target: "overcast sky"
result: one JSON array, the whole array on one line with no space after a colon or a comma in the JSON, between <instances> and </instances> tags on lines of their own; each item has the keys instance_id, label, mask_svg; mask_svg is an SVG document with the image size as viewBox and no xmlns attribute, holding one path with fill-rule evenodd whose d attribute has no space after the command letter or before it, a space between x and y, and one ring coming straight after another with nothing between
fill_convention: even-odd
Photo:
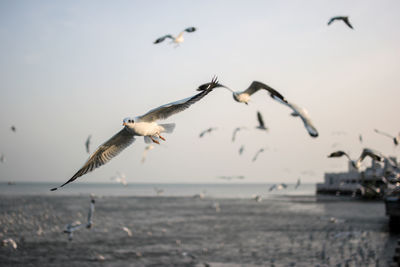
<instances>
[{"instance_id":1,"label":"overcast sky","mask_svg":"<svg viewBox=\"0 0 400 267\"><path fill-rule=\"evenodd\" d=\"M388 1L172 1L1 1L0 5L0 154L5 154L6 162L0 164L0 181L48 181L58 184L66 181L82 166L88 157L83 143L91 133L93 150L121 129L123 117L141 115L158 106L193 95L200 84L210 81L213 75L217 75L220 82L236 90L246 89L253 80L264 82L277 90L290 101L307 109L320 135L314 139L308 135L300 119L291 117L288 108L271 99L265 91L256 92L248 106L235 102L227 89L218 89L185 111L163 121L177 123L174 133L165 135L167 141L149 152L145 164L139 163L145 146L142 137L106 165L80 178L81 182L107 182L118 171L125 173L129 183L166 182L205 183L221 182L218 176L245 175L245 182L295 182L299 177L304 182L321 182L325 171L342 171L347 169L346 159L328 159L326 155L341 148L357 158L364 146L376 149L387 155L400 155L390 139L374 133L374 127L394 135L399 132L400 80L400 1ZM153 40L167 33L176 34L188 26L195 26L199 31L185 34L185 42L177 48L166 42L154 46ZM257 110L263 113L266 125L271 129L268 133L255 130ZM340 21L327 26L328 19L337 15L349 15L354 31ZM250 130L239 132L235 143L231 143L233 128L244 125ZM211 126L219 129L201 140L198 133ZM255 163L250 160L260 147L266 148ZM246 146L243 155L239 156L238 151L241 145ZM17 126L16 134L10 130L11 124ZM363 145L357 140L360 133L363 137Z\"/></svg>"}]
</instances>

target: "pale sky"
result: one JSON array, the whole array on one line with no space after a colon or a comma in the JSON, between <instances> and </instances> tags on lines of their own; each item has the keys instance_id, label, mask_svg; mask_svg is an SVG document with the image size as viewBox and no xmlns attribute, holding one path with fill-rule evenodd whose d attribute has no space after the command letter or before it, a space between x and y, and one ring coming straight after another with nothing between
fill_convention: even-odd
<instances>
[{"instance_id":1,"label":"pale sky","mask_svg":"<svg viewBox=\"0 0 400 267\"><path fill-rule=\"evenodd\" d=\"M248 106L235 102L227 89L218 89L185 111L160 123L177 123L174 133L165 135L167 140L150 152L144 165L140 161L145 145L141 136L136 142L107 164L80 178L79 182L108 182L117 171L124 172L131 183L163 182L204 183L222 182L217 176L244 175L250 183L295 182L299 177L304 182L321 182L325 171L342 171L347 169L346 159L328 159L326 155L341 148L357 158L363 147L373 148L387 155L400 155L390 139L376 134L374 128L396 135L400 130L398 122L400 91L400 1L388 1L165 1L1 1L0 6L0 154L5 154L6 162L0 165L0 181L49 181L57 185L69 179L87 160L84 143L88 135L92 133L92 151L121 129L123 117L142 115L154 107L194 95L197 87L217 75L222 83L236 90L246 89L253 80L264 82L277 90L290 101L307 109L320 135L316 140L308 135L300 119L291 117L288 108L271 99L264 90L254 94ZM195 26L199 31L185 34L185 41L178 49L166 42L154 46L153 40L167 33L176 34L188 26ZM328 19L338 15L349 15L354 31L340 21L327 26ZM270 131L266 133L256 130L256 113L259 109ZM244 125L250 130L239 132L235 143L231 143L233 128ZM219 127L211 135L198 139L199 132L209 127ZM250 161L260 147L267 148L255 163ZM242 144L246 151L240 157L238 151ZM16 125L17 133L11 132L10 125ZM358 134L363 135L364 143L358 141ZM346 132L340 136L334 132Z\"/></svg>"}]
</instances>

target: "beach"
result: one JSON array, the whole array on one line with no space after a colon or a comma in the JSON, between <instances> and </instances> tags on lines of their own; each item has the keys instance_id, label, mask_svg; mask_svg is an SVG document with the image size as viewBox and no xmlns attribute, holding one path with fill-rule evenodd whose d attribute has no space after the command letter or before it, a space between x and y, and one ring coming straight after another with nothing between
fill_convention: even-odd
<instances>
[{"instance_id":1,"label":"beach","mask_svg":"<svg viewBox=\"0 0 400 267\"><path fill-rule=\"evenodd\" d=\"M369 202L327 199L320 200L315 196L290 196L280 195L265 199L260 202L245 198L211 198L160 196L96 196L96 206L91 229L82 228L74 233L71 242L63 231L65 225L77 220L86 223L90 200L89 195L0 195L0 239L13 238L18 245L17 249L7 246L0 247L0 266L7 266L387 266L393 255L399 234L389 233L388 222L382 202ZM132 233L130 237L122 227L130 229Z\"/></svg>"}]
</instances>

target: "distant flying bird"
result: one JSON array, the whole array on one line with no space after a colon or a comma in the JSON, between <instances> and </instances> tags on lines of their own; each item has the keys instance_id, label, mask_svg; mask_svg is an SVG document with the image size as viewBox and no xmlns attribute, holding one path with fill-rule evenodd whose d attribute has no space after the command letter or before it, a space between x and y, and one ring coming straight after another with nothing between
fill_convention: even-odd
<instances>
[{"instance_id":1,"label":"distant flying bird","mask_svg":"<svg viewBox=\"0 0 400 267\"><path fill-rule=\"evenodd\" d=\"M361 134L359 134L359 139L360 143L363 143L363 138Z\"/></svg>"},{"instance_id":2,"label":"distant flying bird","mask_svg":"<svg viewBox=\"0 0 400 267\"><path fill-rule=\"evenodd\" d=\"M0 162L3 163L4 163L6 159L4 155L5 154L1 154L0 158Z\"/></svg>"},{"instance_id":3,"label":"distant flying bird","mask_svg":"<svg viewBox=\"0 0 400 267\"><path fill-rule=\"evenodd\" d=\"M385 156L379 152L375 150L367 148L364 148L359 158L356 163L357 168L358 167L362 164L361 163L367 156L371 158L376 161L383 162L385 158Z\"/></svg>"},{"instance_id":4,"label":"distant flying bird","mask_svg":"<svg viewBox=\"0 0 400 267\"><path fill-rule=\"evenodd\" d=\"M146 159L148 151L152 150L153 148L154 150L154 146L152 145L147 145L144 150L142 154L141 164L142 163L144 163Z\"/></svg>"},{"instance_id":5,"label":"distant flying bird","mask_svg":"<svg viewBox=\"0 0 400 267\"><path fill-rule=\"evenodd\" d=\"M155 187L153 188L157 195L157 196L161 195L164 191L165 190Z\"/></svg>"},{"instance_id":6,"label":"distant flying bird","mask_svg":"<svg viewBox=\"0 0 400 267\"><path fill-rule=\"evenodd\" d=\"M254 156L252 160L253 162L256 161L260 153L264 152L264 148L262 148L258 150Z\"/></svg>"},{"instance_id":7,"label":"distant flying bird","mask_svg":"<svg viewBox=\"0 0 400 267\"><path fill-rule=\"evenodd\" d=\"M242 154L244 151L244 145L242 145L239 150L239 155L243 155Z\"/></svg>"},{"instance_id":8,"label":"distant flying bird","mask_svg":"<svg viewBox=\"0 0 400 267\"><path fill-rule=\"evenodd\" d=\"M122 230L126 232L129 237L133 236L132 235L132 231L128 228L124 226L123 228L122 226Z\"/></svg>"},{"instance_id":9,"label":"distant flying bird","mask_svg":"<svg viewBox=\"0 0 400 267\"><path fill-rule=\"evenodd\" d=\"M278 187L276 186L278 185L274 184L270 186L269 191L270 192L276 189Z\"/></svg>"},{"instance_id":10,"label":"distant flying bird","mask_svg":"<svg viewBox=\"0 0 400 267\"><path fill-rule=\"evenodd\" d=\"M256 195L251 198L257 202L261 202L262 200L262 196L260 195Z\"/></svg>"},{"instance_id":11,"label":"distant flying bird","mask_svg":"<svg viewBox=\"0 0 400 267\"><path fill-rule=\"evenodd\" d=\"M300 177L297 181L296 186L295 184L295 189L297 189L301 184L301 182Z\"/></svg>"},{"instance_id":12,"label":"distant flying bird","mask_svg":"<svg viewBox=\"0 0 400 267\"><path fill-rule=\"evenodd\" d=\"M122 185L127 186L127 184L126 177L124 173L117 172L117 175L110 178L111 180L115 180L117 183L121 183Z\"/></svg>"},{"instance_id":13,"label":"distant flying bird","mask_svg":"<svg viewBox=\"0 0 400 267\"><path fill-rule=\"evenodd\" d=\"M10 129L14 132L16 132L16 128L13 124Z\"/></svg>"},{"instance_id":14,"label":"distant flying bird","mask_svg":"<svg viewBox=\"0 0 400 267\"><path fill-rule=\"evenodd\" d=\"M165 141L165 138L160 135L163 132L171 133L176 125L174 124L156 124L157 120L165 119L186 109L201 99L212 91L218 84L217 78L215 76L211 82L206 85L201 85L202 89L201 92L191 97L187 98L161 106L151 110L144 115L132 118L125 118L123 121L124 128L99 147L90 157L81 169L76 173L65 183L58 187L51 189L53 191L73 181L79 177L105 164L127 147L134 142L136 136L144 136L145 142L153 142L159 144L158 138L159 138Z\"/></svg>"},{"instance_id":15,"label":"distant flying bird","mask_svg":"<svg viewBox=\"0 0 400 267\"><path fill-rule=\"evenodd\" d=\"M289 187L284 183L282 183L277 186L277 190L287 189L285 188Z\"/></svg>"},{"instance_id":16,"label":"distant flying bird","mask_svg":"<svg viewBox=\"0 0 400 267\"><path fill-rule=\"evenodd\" d=\"M241 130L244 129L246 129L246 127L238 127L234 129L232 137L232 142L234 142L236 138L237 133Z\"/></svg>"},{"instance_id":17,"label":"distant flying bird","mask_svg":"<svg viewBox=\"0 0 400 267\"><path fill-rule=\"evenodd\" d=\"M186 32L190 33L196 31L196 28L194 27L189 27L187 28L181 32L175 37L170 34L165 35L161 37L154 41L154 44L157 44L162 42L167 38L171 39L173 43L174 43L178 45L184 41L184 37L183 36L184 32Z\"/></svg>"},{"instance_id":18,"label":"distant flying bird","mask_svg":"<svg viewBox=\"0 0 400 267\"><path fill-rule=\"evenodd\" d=\"M353 161L347 153L341 150L337 150L339 151L332 152L332 153L328 155L328 158L340 157L344 156L348 158L349 162L351 163L353 167L357 169L359 168L357 164Z\"/></svg>"},{"instance_id":19,"label":"distant flying bird","mask_svg":"<svg viewBox=\"0 0 400 267\"><path fill-rule=\"evenodd\" d=\"M243 175L239 175L241 176L220 176L217 178L224 180L232 180L237 179L241 180L245 178Z\"/></svg>"},{"instance_id":20,"label":"distant flying bird","mask_svg":"<svg viewBox=\"0 0 400 267\"><path fill-rule=\"evenodd\" d=\"M337 20L342 20L349 28L353 29L353 27L350 23L349 18L348 16L337 16L333 17L329 20L327 24L329 25L333 22Z\"/></svg>"},{"instance_id":21,"label":"distant flying bird","mask_svg":"<svg viewBox=\"0 0 400 267\"><path fill-rule=\"evenodd\" d=\"M399 144L400 140L400 132L397 136L393 136L385 132L379 131L381 130L374 129L375 132L379 134L383 135L387 137L392 138L393 141L396 147Z\"/></svg>"},{"instance_id":22,"label":"distant flying bird","mask_svg":"<svg viewBox=\"0 0 400 267\"><path fill-rule=\"evenodd\" d=\"M217 130L217 128L213 127L211 127L207 129L202 131L199 135L199 138L202 138L205 134L209 134L213 131Z\"/></svg>"},{"instance_id":23,"label":"distant flying bird","mask_svg":"<svg viewBox=\"0 0 400 267\"><path fill-rule=\"evenodd\" d=\"M262 115L258 110L257 113L257 118L259 125L255 127L260 130L268 131L268 129L269 128L265 127L265 125Z\"/></svg>"},{"instance_id":24,"label":"distant flying bird","mask_svg":"<svg viewBox=\"0 0 400 267\"><path fill-rule=\"evenodd\" d=\"M13 249L17 249L17 244L12 238L9 238L2 240L2 245L7 247L8 246L10 245Z\"/></svg>"},{"instance_id":25,"label":"distant flying bird","mask_svg":"<svg viewBox=\"0 0 400 267\"><path fill-rule=\"evenodd\" d=\"M279 102L289 107L293 112L290 114L295 117L300 117L306 129L311 137L318 137L318 132L311 120L306 110L286 100L279 92L272 88L260 82L254 81L249 88L242 92L236 92L232 91L229 87L219 84L215 87L222 87L227 89L233 93L233 98L238 102L248 104L251 95L256 92L260 89L264 89L268 91L270 95L270 97ZM198 90L203 90L200 86Z\"/></svg>"},{"instance_id":26,"label":"distant flying bird","mask_svg":"<svg viewBox=\"0 0 400 267\"><path fill-rule=\"evenodd\" d=\"M64 230L63 232L69 235L68 236L69 241L72 241L73 237L73 232L77 231L78 230L82 227L82 225L80 221L76 221L72 223L66 225Z\"/></svg>"},{"instance_id":27,"label":"distant flying bird","mask_svg":"<svg viewBox=\"0 0 400 267\"><path fill-rule=\"evenodd\" d=\"M89 155L90 152L90 146L91 140L91 136L90 134L87 138L87 139L85 143L86 150Z\"/></svg>"},{"instance_id":28,"label":"distant flying bird","mask_svg":"<svg viewBox=\"0 0 400 267\"><path fill-rule=\"evenodd\" d=\"M93 223L93 216L95 209L95 201L94 196L91 196L90 206L89 208L88 217L87 221L86 228L88 228L88 229L92 227Z\"/></svg>"}]
</instances>

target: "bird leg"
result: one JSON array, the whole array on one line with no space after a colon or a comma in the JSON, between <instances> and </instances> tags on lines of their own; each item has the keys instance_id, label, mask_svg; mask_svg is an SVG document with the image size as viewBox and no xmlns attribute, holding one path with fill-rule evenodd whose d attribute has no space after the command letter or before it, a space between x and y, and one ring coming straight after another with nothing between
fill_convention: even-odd
<instances>
[{"instance_id":1,"label":"bird leg","mask_svg":"<svg viewBox=\"0 0 400 267\"><path fill-rule=\"evenodd\" d=\"M159 141L155 140L151 135L150 138L154 143L159 144L160 144Z\"/></svg>"},{"instance_id":2,"label":"bird leg","mask_svg":"<svg viewBox=\"0 0 400 267\"><path fill-rule=\"evenodd\" d=\"M163 139L161 140L166 141L166 139L160 135L158 135L160 139Z\"/></svg>"}]
</instances>

